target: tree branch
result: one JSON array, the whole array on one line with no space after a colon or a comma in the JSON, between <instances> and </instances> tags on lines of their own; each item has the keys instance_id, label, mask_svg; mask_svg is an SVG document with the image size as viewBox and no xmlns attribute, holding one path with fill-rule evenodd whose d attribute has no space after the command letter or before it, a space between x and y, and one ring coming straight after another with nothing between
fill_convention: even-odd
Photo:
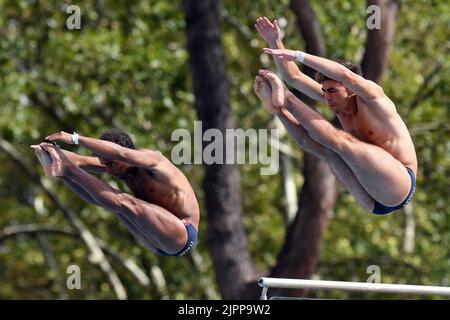
<instances>
[{"instance_id":1,"label":"tree branch","mask_svg":"<svg viewBox=\"0 0 450 320\"><path fill-rule=\"evenodd\" d=\"M206 274L207 270L206 266L204 264L203 258L197 250L193 250L188 256L190 262L197 274ZM200 279L200 285L203 287L205 294L207 300L215 300L220 299L219 293L214 289L214 285L208 277L202 276Z\"/></svg>"},{"instance_id":2,"label":"tree branch","mask_svg":"<svg viewBox=\"0 0 450 320\"><path fill-rule=\"evenodd\" d=\"M98 264L107 277L118 299L126 299L127 297L126 292L117 274L108 261L98 243L92 233L86 227L82 221L70 208L60 202L53 190L53 187L49 180L45 180L35 173L31 167L23 160L24 158L9 142L0 137L0 149L19 167L23 170L28 177L30 177L33 182L41 187L51 200L55 206L59 208L72 225L79 233L87 246L91 254L90 259L93 264Z\"/></svg>"},{"instance_id":3,"label":"tree branch","mask_svg":"<svg viewBox=\"0 0 450 320\"><path fill-rule=\"evenodd\" d=\"M308 0L291 0L290 4L290 8L295 14L296 18L297 26L305 42L305 51L311 54L322 56L324 56L326 52L326 48L323 36L320 25L317 19L310 3ZM315 72L314 70L310 69L311 71Z\"/></svg>"},{"instance_id":4,"label":"tree branch","mask_svg":"<svg viewBox=\"0 0 450 320\"><path fill-rule=\"evenodd\" d=\"M413 204L410 204L404 208L405 218L404 236L403 247L404 252L409 254L413 252L414 251L415 243L415 222L413 208Z\"/></svg>"},{"instance_id":5,"label":"tree branch","mask_svg":"<svg viewBox=\"0 0 450 320\"><path fill-rule=\"evenodd\" d=\"M21 225L9 226L0 231L0 243L10 238L13 238L21 234L54 234L75 237L80 237L80 234L71 228L49 225L27 224L29 225ZM136 279L141 286L148 286L150 283L150 279L140 267L132 260L124 257L112 248L102 240L98 239L97 240L101 248L124 266Z\"/></svg>"},{"instance_id":6,"label":"tree branch","mask_svg":"<svg viewBox=\"0 0 450 320\"><path fill-rule=\"evenodd\" d=\"M58 288L59 295L59 299L63 300L67 300L68 296L65 289L66 289L64 282L59 272L59 266L54 255L53 251L50 246L47 239L46 235L42 234L43 233L39 233L35 235L42 251L46 262L51 272L51 277Z\"/></svg>"},{"instance_id":7,"label":"tree branch","mask_svg":"<svg viewBox=\"0 0 450 320\"><path fill-rule=\"evenodd\" d=\"M229 14L227 10L223 7L221 11L221 16L225 21L229 23L236 28L243 37L248 41L250 41L254 39L254 34L246 25L242 24L240 20L236 17Z\"/></svg>"},{"instance_id":8,"label":"tree branch","mask_svg":"<svg viewBox=\"0 0 450 320\"><path fill-rule=\"evenodd\" d=\"M153 283L156 290L159 295L160 299L165 300L169 299L169 296L167 286L164 275L161 269L156 265L152 265L150 268L149 273Z\"/></svg>"},{"instance_id":9,"label":"tree branch","mask_svg":"<svg viewBox=\"0 0 450 320\"><path fill-rule=\"evenodd\" d=\"M450 131L450 124L446 122L439 122L435 121L437 122L430 122L417 124L410 128L409 130L411 135L413 135L413 136L422 134L424 131L439 130L443 130L441 131L446 132Z\"/></svg>"},{"instance_id":10,"label":"tree branch","mask_svg":"<svg viewBox=\"0 0 450 320\"><path fill-rule=\"evenodd\" d=\"M445 70L444 63L440 60L435 66L431 72L426 75L419 89L418 89L415 97L410 104L407 110L407 115L411 114L417 107L422 101L431 96L438 87L442 80L441 76L438 81L431 86L430 85L435 77L442 74L438 70Z\"/></svg>"},{"instance_id":11,"label":"tree branch","mask_svg":"<svg viewBox=\"0 0 450 320\"><path fill-rule=\"evenodd\" d=\"M286 226L290 225L294 219L296 214L298 211L298 207L297 190L294 177L294 170L292 162L292 159L283 154L279 157L281 158L282 173L285 198L285 204L286 210L285 208L286 215L285 222Z\"/></svg>"}]
</instances>

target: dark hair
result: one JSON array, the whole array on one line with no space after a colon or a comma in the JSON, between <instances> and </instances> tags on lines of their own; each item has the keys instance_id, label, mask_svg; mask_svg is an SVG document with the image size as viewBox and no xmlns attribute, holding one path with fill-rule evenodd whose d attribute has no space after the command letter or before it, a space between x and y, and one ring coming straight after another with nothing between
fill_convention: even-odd
<instances>
[{"instance_id":1,"label":"dark hair","mask_svg":"<svg viewBox=\"0 0 450 320\"><path fill-rule=\"evenodd\" d=\"M359 75L362 76L362 73L361 68L358 64L354 64L348 61L339 60L335 60L335 62L336 62L346 67L346 68ZM332 79L319 72L318 71L315 75L315 79L318 83L322 83L327 80L335 80L333 79Z\"/></svg>"},{"instance_id":2,"label":"dark hair","mask_svg":"<svg viewBox=\"0 0 450 320\"><path fill-rule=\"evenodd\" d=\"M100 139L112 142L124 147L132 149L136 149L134 144L131 138L127 133L120 129L114 128L108 130L100 136Z\"/></svg>"}]
</instances>

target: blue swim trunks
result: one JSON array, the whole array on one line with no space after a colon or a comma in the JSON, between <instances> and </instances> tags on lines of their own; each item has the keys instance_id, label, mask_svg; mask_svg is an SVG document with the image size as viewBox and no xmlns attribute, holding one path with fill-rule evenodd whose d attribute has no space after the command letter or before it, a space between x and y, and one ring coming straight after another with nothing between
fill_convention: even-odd
<instances>
[{"instance_id":1,"label":"blue swim trunks","mask_svg":"<svg viewBox=\"0 0 450 320\"><path fill-rule=\"evenodd\" d=\"M376 201L375 200L375 205L373 211L374 214L382 215L385 214L395 211L404 207L409 203L414 193L416 185L416 180L413 170L408 167L405 168L410 176L411 182L411 188L409 193L406 198L402 203L397 206L393 207L388 207L383 205Z\"/></svg>"},{"instance_id":2,"label":"blue swim trunks","mask_svg":"<svg viewBox=\"0 0 450 320\"><path fill-rule=\"evenodd\" d=\"M160 249L158 249L157 253L162 256L182 256L191 251L195 244L198 236L198 233L194 226L190 223L185 223L185 225L187 232L188 238L186 244L179 252L172 254L167 253Z\"/></svg>"}]
</instances>

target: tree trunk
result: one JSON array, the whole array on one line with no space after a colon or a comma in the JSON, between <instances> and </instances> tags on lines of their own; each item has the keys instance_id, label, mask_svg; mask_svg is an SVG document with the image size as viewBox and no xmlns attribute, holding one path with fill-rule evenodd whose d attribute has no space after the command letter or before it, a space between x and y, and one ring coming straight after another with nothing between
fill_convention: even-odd
<instances>
[{"instance_id":1,"label":"tree trunk","mask_svg":"<svg viewBox=\"0 0 450 320\"><path fill-rule=\"evenodd\" d=\"M381 84L382 78L386 71L388 63L389 52L394 39L396 18L399 10L399 2L394 0L368 0L366 5L377 5L381 10L381 29L368 29L368 35L362 62L362 71L365 78Z\"/></svg>"},{"instance_id":2,"label":"tree trunk","mask_svg":"<svg viewBox=\"0 0 450 320\"><path fill-rule=\"evenodd\" d=\"M207 241L213 260L217 280L222 298L227 299L240 299L246 293L246 282L251 281L256 277L250 259L247 240L242 221L242 210L240 184L240 173L237 165L226 165L214 164L205 166L204 191L208 220ZM226 128L235 128L235 121L230 103L229 90L229 81L225 70L224 55L221 39L221 1L215 0L184 0L183 4L186 17L186 26L191 67L193 76L193 83L197 114L202 123L203 130L214 128L218 129L224 134Z\"/></svg>"},{"instance_id":3,"label":"tree trunk","mask_svg":"<svg viewBox=\"0 0 450 320\"><path fill-rule=\"evenodd\" d=\"M322 238L336 200L336 181L330 169L326 163L305 152L303 172L305 183L301 192L299 207L296 217L288 230L285 243L278 258L277 264L270 274L274 277L297 278L309 279L315 269L320 253ZM296 14L298 27L305 41L307 52L319 56L325 56L325 45L320 28L309 2L304 0L291 0L291 10ZM271 289L268 294L288 296L299 296L303 292L283 289ZM315 102L304 95L297 94L309 106L314 107ZM315 71L306 67L303 72L312 78Z\"/></svg>"}]
</instances>

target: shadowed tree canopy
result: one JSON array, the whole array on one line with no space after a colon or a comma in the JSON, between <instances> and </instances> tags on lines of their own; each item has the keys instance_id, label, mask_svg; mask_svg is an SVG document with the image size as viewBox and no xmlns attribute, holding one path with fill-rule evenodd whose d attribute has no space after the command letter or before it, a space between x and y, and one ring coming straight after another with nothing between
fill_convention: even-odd
<instances>
[{"instance_id":1,"label":"shadowed tree canopy","mask_svg":"<svg viewBox=\"0 0 450 320\"><path fill-rule=\"evenodd\" d=\"M82 12L81 30L67 30L66 5L47 1L0 2L0 156L2 163L0 170L0 298L9 299L257 299L260 293L256 282L259 276L268 276L353 281L366 281L370 264L380 266L382 282L439 285L449 285L449 263L450 219L448 191L450 187L448 91L450 84L447 48L449 7L445 0L424 2L375 0L340 0L330 3L315 0L249 1L226 0L142 1L83 1L78 4ZM47 180L29 145L41 141L44 136L62 130L96 137L112 126L122 128L131 134L138 147L160 150L168 159L178 142L171 138L175 129L186 129L194 138L194 121L202 121L203 129L264 129L278 127L273 117L266 112L251 89L258 68L276 69L273 61L261 51L266 45L253 27L258 16L279 20L286 48L302 50L332 59L344 59L361 63L365 77L381 84L409 128L416 147L419 164L416 194L407 209L382 217L367 214L338 184L327 165L298 148L293 140L285 134L280 135L280 172L268 176L260 175L260 164L227 165L186 163L179 166L191 183L200 202L202 218L198 243L193 253L182 258L160 257L142 248L110 212L83 202L59 181ZM323 298L402 298L398 295L354 294L334 292L309 292L308 296ZM66 289L67 268L72 265L80 266L83 290ZM370 4L381 8L381 30L368 30L366 24ZM315 104L299 95L306 102L331 120L333 115L324 104ZM271 290L268 295L303 295L300 291ZM104 175L101 179L129 193L121 182ZM64 145L70 150L88 155L86 150Z\"/></svg>"}]
</instances>

